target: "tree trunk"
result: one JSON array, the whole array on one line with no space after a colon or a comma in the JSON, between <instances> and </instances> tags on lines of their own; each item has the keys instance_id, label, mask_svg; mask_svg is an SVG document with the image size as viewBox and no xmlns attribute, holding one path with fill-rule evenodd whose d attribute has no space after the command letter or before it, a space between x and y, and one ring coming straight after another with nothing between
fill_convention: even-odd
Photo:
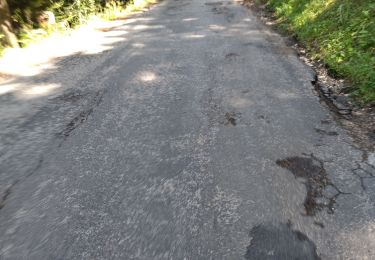
<instances>
[{"instance_id":1,"label":"tree trunk","mask_svg":"<svg viewBox=\"0 0 375 260\"><path fill-rule=\"evenodd\" d=\"M3 36L0 40L4 45L9 46L14 48L19 47L17 39L13 31L11 23L11 19L9 9L7 2L7 0L0 0L0 32Z\"/></svg>"}]
</instances>

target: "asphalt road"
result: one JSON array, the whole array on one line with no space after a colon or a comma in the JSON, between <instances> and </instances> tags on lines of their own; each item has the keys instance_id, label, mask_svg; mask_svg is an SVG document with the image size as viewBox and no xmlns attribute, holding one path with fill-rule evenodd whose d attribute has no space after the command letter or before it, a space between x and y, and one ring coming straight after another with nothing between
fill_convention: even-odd
<instances>
[{"instance_id":1,"label":"asphalt road","mask_svg":"<svg viewBox=\"0 0 375 260\"><path fill-rule=\"evenodd\" d=\"M123 36L122 40L110 45L111 49L97 54L79 54L59 60L53 69L36 76L14 78L13 84L60 84L65 91L52 97L21 101L9 94L0 96L2 114L9 115L30 101L36 105L16 117L3 119L1 128L1 179L2 197L0 213L0 259L320 259L375 259L375 168L372 155L367 159L335 120L333 114L321 103L312 86L314 72L302 63L284 39L264 26L248 9L233 1L165 0L147 12L138 15L109 30Z\"/></svg>"}]
</instances>

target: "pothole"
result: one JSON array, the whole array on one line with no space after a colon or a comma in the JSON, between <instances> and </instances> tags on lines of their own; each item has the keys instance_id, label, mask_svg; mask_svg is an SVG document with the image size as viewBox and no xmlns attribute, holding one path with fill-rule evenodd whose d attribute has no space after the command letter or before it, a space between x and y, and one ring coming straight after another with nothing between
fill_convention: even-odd
<instances>
[{"instance_id":1,"label":"pothole","mask_svg":"<svg viewBox=\"0 0 375 260\"><path fill-rule=\"evenodd\" d=\"M234 112L228 112L225 114L226 122L225 124L228 125L228 124L234 126L238 125L237 124L237 120L239 116L239 114Z\"/></svg>"},{"instance_id":2,"label":"pothole","mask_svg":"<svg viewBox=\"0 0 375 260\"><path fill-rule=\"evenodd\" d=\"M223 6L225 7L214 7L212 8L212 12L216 14L223 14L228 13L229 9L230 8Z\"/></svg>"},{"instance_id":3,"label":"pothole","mask_svg":"<svg viewBox=\"0 0 375 260\"><path fill-rule=\"evenodd\" d=\"M335 131L327 131L319 128L315 128L315 131L320 134L322 135L333 136L338 136L339 134Z\"/></svg>"},{"instance_id":4,"label":"pothole","mask_svg":"<svg viewBox=\"0 0 375 260\"><path fill-rule=\"evenodd\" d=\"M307 235L297 230L293 230L291 224L281 224L277 226L270 224L263 224L252 228L249 235L251 238L251 242L247 249L245 256L245 259L251 260L256 259L265 259L269 260L292 259L317 260L321 259L318 255L316 249L316 245L311 241Z\"/></svg>"},{"instance_id":5,"label":"pothole","mask_svg":"<svg viewBox=\"0 0 375 260\"><path fill-rule=\"evenodd\" d=\"M267 116L263 115L259 115L258 114L257 119L262 120L268 124L272 123L271 122Z\"/></svg>"},{"instance_id":6,"label":"pothole","mask_svg":"<svg viewBox=\"0 0 375 260\"><path fill-rule=\"evenodd\" d=\"M230 60L234 60L238 57L240 56L240 55L234 52L231 52L225 55L225 59Z\"/></svg>"},{"instance_id":7,"label":"pothole","mask_svg":"<svg viewBox=\"0 0 375 260\"><path fill-rule=\"evenodd\" d=\"M212 6L223 5L223 2L212 2L208 3L205 3L205 5Z\"/></svg>"},{"instance_id":8,"label":"pothole","mask_svg":"<svg viewBox=\"0 0 375 260\"><path fill-rule=\"evenodd\" d=\"M15 184L17 184L18 181L17 181L11 185L7 188L5 190L1 198L0 199L0 209L2 209L5 205L5 203L7 199L10 195L12 193L12 189Z\"/></svg>"},{"instance_id":9,"label":"pothole","mask_svg":"<svg viewBox=\"0 0 375 260\"><path fill-rule=\"evenodd\" d=\"M226 19L228 23L230 23L234 20L235 16L235 14L233 13L229 13L226 15Z\"/></svg>"},{"instance_id":10,"label":"pothole","mask_svg":"<svg viewBox=\"0 0 375 260\"><path fill-rule=\"evenodd\" d=\"M314 216L318 212L324 209L326 209L329 214L333 214L335 209L335 204L338 197L342 194L348 194L339 190L330 180L324 167L324 162L312 155L304 157L290 157L276 161L277 165L290 171L295 177L304 179L304 183L307 193L304 203L305 213L308 216Z\"/></svg>"},{"instance_id":11,"label":"pothole","mask_svg":"<svg viewBox=\"0 0 375 260\"><path fill-rule=\"evenodd\" d=\"M321 120L321 124L323 125L327 125L331 124L331 121L327 119L323 119L325 120Z\"/></svg>"},{"instance_id":12,"label":"pothole","mask_svg":"<svg viewBox=\"0 0 375 260\"><path fill-rule=\"evenodd\" d=\"M316 221L314 221L313 224L321 228L325 228L325 226L322 222Z\"/></svg>"},{"instance_id":13,"label":"pothole","mask_svg":"<svg viewBox=\"0 0 375 260\"><path fill-rule=\"evenodd\" d=\"M72 132L73 131L85 122L86 122L88 118L92 113L95 107L97 107L101 102L103 97L104 91L98 91L90 102L90 103L85 110L81 112L68 123L64 129L64 130L59 133L58 136L66 138L69 137Z\"/></svg>"},{"instance_id":14,"label":"pothole","mask_svg":"<svg viewBox=\"0 0 375 260\"><path fill-rule=\"evenodd\" d=\"M74 103L78 101L83 98L83 95L79 92L69 92L71 93L66 93L62 95L55 98L56 102L57 101L69 102Z\"/></svg>"}]
</instances>

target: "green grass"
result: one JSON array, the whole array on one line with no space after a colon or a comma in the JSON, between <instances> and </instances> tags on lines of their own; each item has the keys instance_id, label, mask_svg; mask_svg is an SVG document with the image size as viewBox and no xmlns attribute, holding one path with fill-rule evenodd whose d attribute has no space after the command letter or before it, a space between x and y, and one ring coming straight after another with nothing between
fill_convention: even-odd
<instances>
[{"instance_id":1,"label":"green grass","mask_svg":"<svg viewBox=\"0 0 375 260\"><path fill-rule=\"evenodd\" d=\"M371 0L259 0L257 2L263 2L271 11L275 12L280 27L295 35L306 47L315 59L318 59L324 62L331 73L336 76L346 78L354 87L352 95L357 101L363 105L375 105L375 1Z\"/></svg>"}]
</instances>

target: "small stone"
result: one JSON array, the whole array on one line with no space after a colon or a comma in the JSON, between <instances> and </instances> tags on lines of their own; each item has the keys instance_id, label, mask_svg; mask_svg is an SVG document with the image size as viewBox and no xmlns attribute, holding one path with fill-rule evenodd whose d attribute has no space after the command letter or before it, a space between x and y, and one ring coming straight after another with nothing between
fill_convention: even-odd
<instances>
[{"instance_id":1,"label":"small stone","mask_svg":"<svg viewBox=\"0 0 375 260\"><path fill-rule=\"evenodd\" d=\"M318 205L327 206L328 206L329 202L329 199L328 199L324 197L318 197L320 198L316 198L315 200Z\"/></svg>"},{"instance_id":2,"label":"small stone","mask_svg":"<svg viewBox=\"0 0 375 260\"><path fill-rule=\"evenodd\" d=\"M330 95L332 93L330 89L328 89L330 88L324 85L320 84L319 83L319 87L323 94L328 95Z\"/></svg>"},{"instance_id":3,"label":"small stone","mask_svg":"<svg viewBox=\"0 0 375 260\"><path fill-rule=\"evenodd\" d=\"M351 110L350 105L350 103L348 97L344 96L336 96L334 100L332 101L335 106L340 110L344 110L349 111Z\"/></svg>"},{"instance_id":4,"label":"small stone","mask_svg":"<svg viewBox=\"0 0 375 260\"><path fill-rule=\"evenodd\" d=\"M341 115L350 115L351 114L351 110L341 109L338 111Z\"/></svg>"}]
</instances>

